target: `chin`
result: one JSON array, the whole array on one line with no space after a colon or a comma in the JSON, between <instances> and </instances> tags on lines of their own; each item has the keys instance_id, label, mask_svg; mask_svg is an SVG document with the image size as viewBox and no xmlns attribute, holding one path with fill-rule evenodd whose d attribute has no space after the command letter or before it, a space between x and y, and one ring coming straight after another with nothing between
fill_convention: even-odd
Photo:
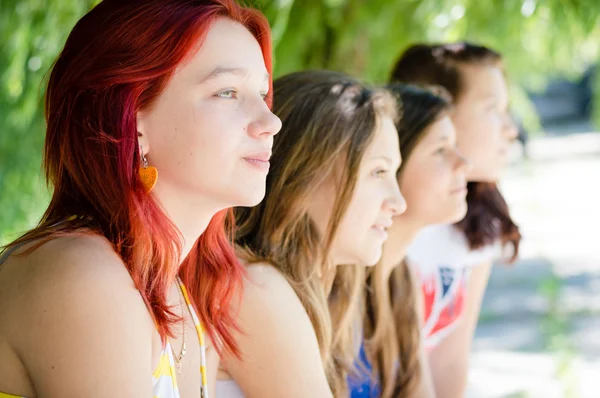
<instances>
[{"instance_id":1,"label":"chin","mask_svg":"<svg viewBox=\"0 0 600 398\"><path fill-rule=\"evenodd\" d=\"M239 195L232 198L230 197L227 201L227 205L223 208L246 207L250 208L256 206L261 203L264 198L264 195Z\"/></svg>"},{"instance_id":2,"label":"chin","mask_svg":"<svg viewBox=\"0 0 600 398\"><path fill-rule=\"evenodd\" d=\"M364 256L362 260L361 265L365 266L366 267L372 267L376 265L381 260L382 254L382 250L377 250L372 253L368 256Z\"/></svg>"},{"instance_id":3,"label":"chin","mask_svg":"<svg viewBox=\"0 0 600 398\"><path fill-rule=\"evenodd\" d=\"M466 215L468 210L468 207L466 203L465 203L461 208L456 210L455 216L454 216L452 221L449 222L454 223L461 221Z\"/></svg>"},{"instance_id":4,"label":"chin","mask_svg":"<svg viewBox=\"0 0 600 398\"><path fill-rule=\"evenodd\" d=\"M437 224L453 224L458 222L462 220L466 216L468 208L465 202L464 205L457 208L452 212L449 212L445 218L440 215L439 219L429 223L430 225Z\"/></svg>"},{"instance_id":5,"label":"chin","mask_svg":"<svg viewBox=\"0 0 600 398\"><path fill-rule=\"evenodd\" d=\"M468 180L470 182L493 183L497 182L500 177L501 173L503 169L502 167L497 167L492 170L487 170L477 174L472 175Z\"/></svg>"},{"instance_id":6,"label":"chin","mask_svg":"<svg viewBox=\"0 0 600 398\"><path fill-rule=\"evenodd\" d=\"M265 197L265 193L266 187L264 183L262 185L253 187L248 187L240 186L241 189L235 193L235 199L231 202L236 203L231 207L253 207L261 203Z\"/></svg>"}]
</instances>

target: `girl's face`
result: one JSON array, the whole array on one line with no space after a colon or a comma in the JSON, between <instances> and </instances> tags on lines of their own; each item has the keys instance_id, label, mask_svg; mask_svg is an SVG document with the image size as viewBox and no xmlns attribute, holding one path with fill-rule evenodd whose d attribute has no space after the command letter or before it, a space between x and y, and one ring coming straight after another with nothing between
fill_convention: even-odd
<instances>
[{"instance_id":1,"label":"girl's face","mask_svg":"<svg viewBox=\"0 0 600 398\"><path fill-rule=\"evenodd\" d=\"M381 119L373 140L367 148L360 164L355 188L347 209L340 222L331 250L331 259L336 265L345 264L373 265L378 262L382 254L382 247L387 237L387 230L392 224L392 217L405 211L406 203L399 189L396 176L401 161L397 131L391 118L387 117ZM331 218L338 185L333 175L317 191L309 209L309 214L321 233L325 232Z\"/></svg>"},{"instance_id":2,"label":"girl's face","mask_svg":"<svg viewBox=\"0 0 600 398\"><path fill-rule=\"evenodd\" d=\"M508 112L508 98L507 85L501 69L497 66L483 65L462 65L459 70L462 74L464 86L455 106L452 117L457 133L457 145L460 150L472 164L472 168L468 176L468 181L493 182L497 180L507 162L508 150L511 143L517 136L518 132Z\"/></svg>"},{"instance_id":3,"label":"girl's face","mask_svg":"<svg viewBox=\"0 0 600 398\"><path fill-rule=\"evenodd\" d=\"M449 116L444 116L428 126L420 141L416 145L406 162L399 178L399 184L407 203L407 212L396 220L399 224L410 220L420 226L441 223L452 223L461 220L465 215L467 210L466 197L466 188L468 167L466 161L456 148L456 131Z\"/></svg>"},{"instance_id":4,"label":"girl's face","mask_svg":"<svg viewBox=\"0 0 600 398\"><path fill-rule=\"evenodd\" d=\"M264 195L273 137L281 128L281 122L270 110L264 100L269 90L269 77L260 46L255 38L243 25L226 18L219 18L212 25L201 43L196 44L195 52L183 61L150 108L138 113L139 140L150 165L158 168L159 178L154 192L162 202L191 203L215 210L236 206L253 206L260 202Z\"/></svg>"}]
</instances>

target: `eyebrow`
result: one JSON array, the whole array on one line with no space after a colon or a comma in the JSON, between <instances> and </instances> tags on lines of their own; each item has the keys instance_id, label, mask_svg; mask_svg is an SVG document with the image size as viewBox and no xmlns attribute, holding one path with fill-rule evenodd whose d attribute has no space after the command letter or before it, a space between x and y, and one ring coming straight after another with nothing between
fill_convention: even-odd
<instances>
[{"instance_id":1,"label":"eyebrow","mask_svg":"<svg viewBox=\"0 0 600 398\"><path fill-rule=\"evenodd\" d=\"M379 156L374 156L369 159L371 160L375 160L382 159L388 163L389 165L393 165L394 163L392 159L387 156L381 155ZM402 163L402 159L400 159L399 164L401 164Z\"/></svg>"},{"instance_id":2,"label":"eyebrow","mask_svg":"<svg viewBox=\"0 0 600 398\"><path fill-rule=\"evenodd\" d=\"M201 84L208 81L213 80L224 75L230 75L245 76L249 74L248 69L239 67L218 67L214 69L214 70L201 80ZM265 72L264 80L270 80L270 74Z\"/></svg>"},{"instance_id":3,"label":"eyebrow","mask_svg":"<svg viewBox=\"0 0 600 398\"><path fill-rule=\"evenodd\" d=\"M430 143L426 145L428 145L432 147L440 145L441 143L445 143L450 141L450 139L449 134L444 134L442 135L438 135L435 139L431 139Z\"/></svg>"},{"instance_id":4,"label":"eyebrow","mask_svg":"<svg viewBox=\"0 0 600 398\"><path fill-rule=\"evenodd\" d=\"M496 99L496 95L492 92L482 92L484 93L479 93L477 96L477 98L482 99Z\"/></svg>"}]
</instances>

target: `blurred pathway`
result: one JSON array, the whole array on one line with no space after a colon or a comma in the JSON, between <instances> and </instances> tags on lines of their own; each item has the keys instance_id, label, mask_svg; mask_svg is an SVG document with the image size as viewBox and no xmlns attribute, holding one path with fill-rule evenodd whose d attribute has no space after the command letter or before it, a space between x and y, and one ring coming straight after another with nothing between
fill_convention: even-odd
<instances>
[{"instance_id":1,"label":"blurred pathway","mask_svg":"<svg viewBox=\"0 0 600 398\"><path fill-rule=\"evenodd\" d=\"M502 189L524 236L520 259L514 267L495 266L484 302L473 350L467 398L533 397L538 398L600 398L600 133L587 133L532 139L528 148L529 159L517 161L503 180Z\"/></svg>"}]
</instances>

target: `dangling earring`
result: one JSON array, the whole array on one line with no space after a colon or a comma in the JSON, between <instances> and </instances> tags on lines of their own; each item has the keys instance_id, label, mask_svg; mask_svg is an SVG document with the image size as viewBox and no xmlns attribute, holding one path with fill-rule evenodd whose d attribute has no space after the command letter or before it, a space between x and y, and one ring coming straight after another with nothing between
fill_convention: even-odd
<instances>
[{"instance_id":1,"label":"dangling earring","mask_svg":"<svg viewBox=\"0 0 600 398\"><path fill-rule=\"evenodd\" d=\"M139 169L139 174L141 181L146 193L150 193L156 184L158 177L158 172L156 168L152 166L148 167L148 161L143 153L143 149L140 144L140 156L142 165Z\"/></svg>"}]
</instances>

